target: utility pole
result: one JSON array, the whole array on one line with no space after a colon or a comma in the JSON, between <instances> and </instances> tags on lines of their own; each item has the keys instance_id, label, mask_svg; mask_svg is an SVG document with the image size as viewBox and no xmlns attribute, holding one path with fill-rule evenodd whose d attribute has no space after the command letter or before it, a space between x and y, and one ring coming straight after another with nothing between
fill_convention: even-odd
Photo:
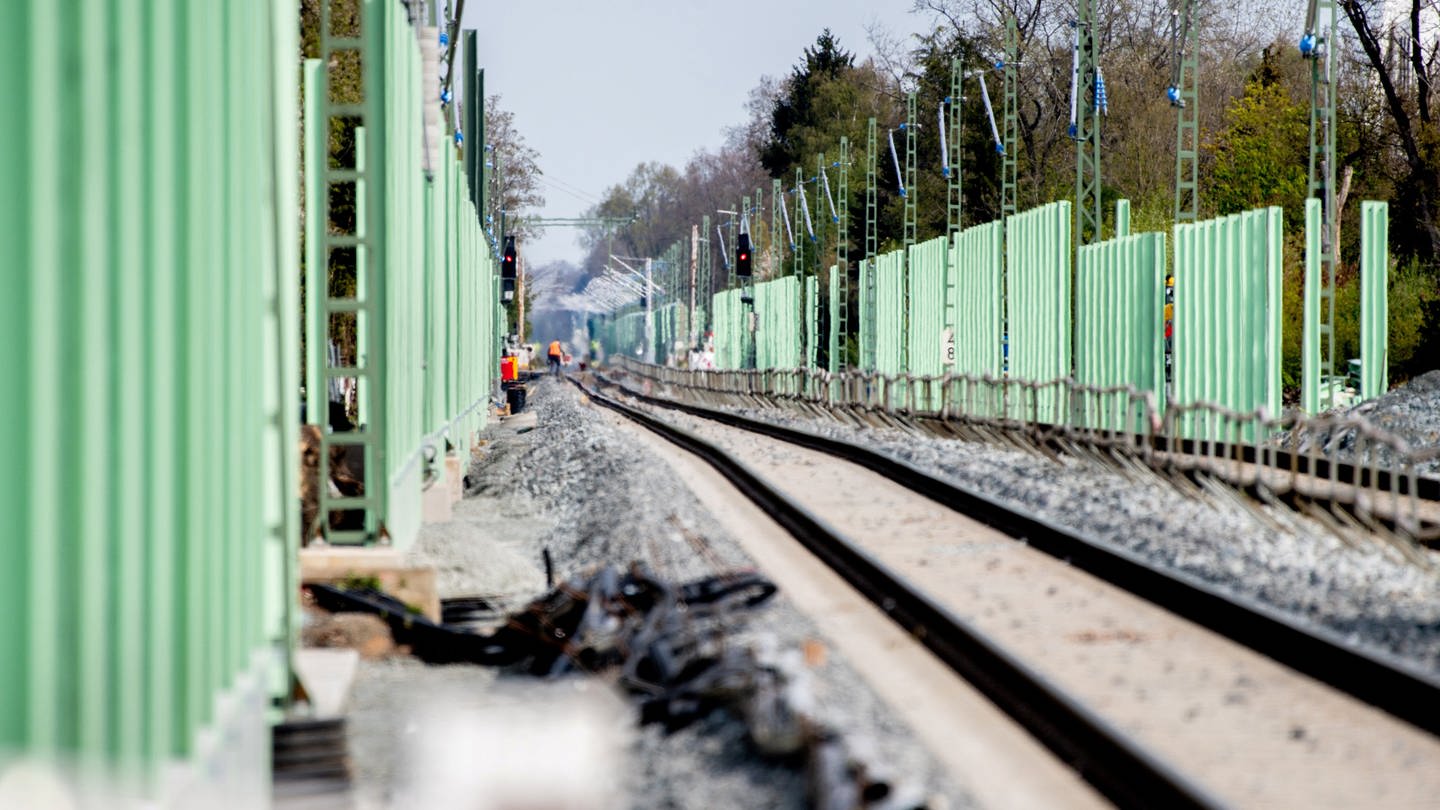
<instances>
[{"instance_id":1,"label":"utility pole","mask_svg":"<svg viewBox=\"0 0 1440 810\"><path fill-rule=\"evenodd\" d=\"M700 325L701 338L709 328L713 305L712 252L711 243L709 239L710 227L710 216L706 213L702 218L703 243L704 247L700 262L701 289L703 290L703 315Z\"/></svg>"},{"instance_id":2,"label":"utility pole","mask_svg":"<svg viewBox=\"0 0 1440 810\"><path fill-rule=\"evenodd\" d=\"M1195 5L1199 0L1175 0L1176 5L1172 10L1172 84L1167 90L1167 97L1177 114L1177 126L1174 213L1174 222L1195 222L1198 218L1198 28L1194 22Z\"/></svg>"},{"instance_id":3,"label":"utility pole","mask_svg":"<svg viewBox=\"0 0 1440 810\"><path fill-rule=\"evenodd\" d=\"M947 218L948 230L952 233L958 233L963 227L961 128L962 124L962 61L958 59L952 59L951 91L945 101L948 107L948 138L942 138L941 148L947 156L947 165L943 168L947 183ZM946 119L946 112L941 111L941 120Z\"/></svg>"},{"instance_id":4,"label":"utility pole","mask_svg":"<svg viewBox=\"0 0 1440 810\"><path fill-rule=\"evenodd\" d=\"M772 179L772 199L770 223L770 238L767 255L769 256L769 273L772 278L777 278L783 275L781 271L783 260L783 248L782 235L783 231L782 212L782 198L783 190L781 181L777 179Z\"/></svg>"},{"instance_id":5,"label":"utility pole","mask_svg":"<svg viewBox=\"0 0 1440 810\"><path fill-rule=\"evenodd\" d=\"M690 348L698 345L698 326L696 316L698 269L699 228L692 224L689 251L689 283L690 293L689 306L687 312L687 331Z\"/></svg>"},{"instance_id":6,"label":"utility pole","mask_svg":"<svg viewBox=\"0 0 1440 810\"><path fill-rule=\"evenodd\" d=\"M850 276L848 257L849 215L849 172L850 154L848 138L843 135L840 140L839 178L840 194L838 202L837 262L839 301L837 309L839 316L837 357L831 358L831 368L838 372L847 370L846 340L849 334Z\"/></svg>"},{"instance_id":7,"label":"utility pole","mask_svg":"<svg viewBox=\"0 0 1440 810\"><path fill-rule=\"evenodd\" d=\"M875 343L875 260L878 245L877 232L877 165L878 151L876 118L870 117L867 126L868 145L867 156L866 221L865 240L866 259L862 269L865 306L860 313L863 351L861 359L862 369L873 370L876 364Z\"/></svg>"},{"instance_id":8,"label":"utility pole","mask_svg":"<svg viewBox=\"0 0 1440 810\"><path fill-rule=\"evenodd\" d=\"M651 258L645 256L645 362L655 364L655 281L651 269Z\"/></svg>"},{"instance_id":9,"label":"utility pole","mask_svg":"<svg viewBox=\"0 0 1440 810\"><path fill-rule=\"evenodd\" d=\"M1336 94L1334 46L1336 39L1337 9L1334 0L1309 0L1305 32L1300 44L1301 55L1311 61L1311 102L1309 136L1308 196L1318 198L1321 204L1321 231L1319 241L1319 322L1317 331L1320 347L1320 409L1329 409L1333 404L1331 387L1324 382L1334 373L1335 274L1339 248L1337 241L1335 120Z\"/></svg>"},{"instance_id":10,"label":"utility pole","mask_svg":"<svg viewBox=\"0 0 1440 810\"><path fill-rule=\"evenodd\" d=\"M1001 220L1017 213L1018 144L1018 30L1016 18L1012 14L1006 18L1003 71L1002 150L1001 163Z\"/></svg>"},{"instance_id":11,"label":"utility pole","mask_svg":"<svg viewBox=\"0 0 1440 810\"><path fill-rule=\"evenodd\" d=\"M1071 99L1072 127L1071 135L1076 145L1076 187L1074 213L1074 238L1076 248L1103 240L1103 215L1101 204L1100 117L1103 100L1098 73L1098 39L1095 34L1095 0L1076 0L1074 68Z\"/></svg>"},{"instance_id":12,"label":"utility pole","mask_svg":"<svg viewBox=\"0 0 1440 810\"><path fill-rule=\"evenodd\" d=\"M916 188L916 92L909 92L907 96L907 119L902 128L906 134L906 155L903 181L904 187L901 191L904 201L903 246L907 248L916 242L918 208L917 204L918 192Z\"/></svg>"}]
</instances>

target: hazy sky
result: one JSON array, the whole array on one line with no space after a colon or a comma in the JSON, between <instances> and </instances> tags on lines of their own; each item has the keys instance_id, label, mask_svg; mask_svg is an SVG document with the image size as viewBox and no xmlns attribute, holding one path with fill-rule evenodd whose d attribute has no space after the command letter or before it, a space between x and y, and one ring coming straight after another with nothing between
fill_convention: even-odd
<instances>
[{"instance_id":1,"label":"hazy sky","mask_svg":"<svg viewBox=\"0 0 1440 810\"><path fill-rule=\"evenodd\" d=\"M514 0L499 3L470 1L466 7L462 27L476 29L487 94L499 93L528 144L538 150L546 203L542 216L576 216L595 202L606 187L620 182L638 162L655 160L680 168L695 151L722 143L722 128L745 121L747 95L763 75L784 76L826 26L860 59L871 52L865 27L877 22L899 37L929 27L929 19L909 13L912 0L740 0L704 4L675 0ZM534 268L556 259L580 260L575 228L555 228L524 249L527 264Z\"/></svg>"}]
</instances>

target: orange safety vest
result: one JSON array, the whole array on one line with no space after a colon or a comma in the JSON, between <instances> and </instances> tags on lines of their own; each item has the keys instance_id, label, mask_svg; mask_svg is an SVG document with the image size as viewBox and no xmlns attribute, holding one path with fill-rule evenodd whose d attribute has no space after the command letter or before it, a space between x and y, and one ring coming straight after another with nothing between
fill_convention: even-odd
<instances>
[{"instance_id":1,"label":"orange safety vest","mask_svg":"<svg viewBox=\"0 0 1440 810\"><path fill-rule=\"evenodd\" d=\"M551 356L561 356L563 352L560 341L556 340L551 342L548 349L548 354Z\"/></svg>"}]
</instances>

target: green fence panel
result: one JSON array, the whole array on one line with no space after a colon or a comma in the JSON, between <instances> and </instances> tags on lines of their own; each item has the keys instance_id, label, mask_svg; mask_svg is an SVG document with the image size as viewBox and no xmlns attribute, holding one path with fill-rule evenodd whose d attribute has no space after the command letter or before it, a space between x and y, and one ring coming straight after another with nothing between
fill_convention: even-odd
<instances>
[{"instance_id":1,"label":"green fence panel","mask_svg":"<svg viewBox=\"0 0 1440 810\"><path fill-rule=\"evenodd\" d=\"M1101 387L1128 386L1154 393L1157 408L1163 406L1163 309L1166 262L1164 233L1145 233L1083 246L1079 249L1076 276L1075 378L1080 383ZM1083 424L1106 429L1138 431L1144 430L1144 408L1125 393L1088 397L1081 403Z\"/></svg>"},{"instance_id":2,"label":"green fence panel","mask_svg":"<svg viewBox=\"0 0 1440 810\"><path fill-rule=\"evenodd\" d=\"M504 315L496 288L493 252L480 226L460 161L451 149L441 147L440 108L434 77L438 55L432 30L414 27L405 4L389 0L363 0L359 37L321 36L321 50L336 55L360 47L365 97L359 104L340 106L330 97L325 69L307 65L307 86L315 85L314 98L307 99L306 172L307 198L308 411L316 424L324 424L332 382L355 384L359 425L354 431L324 432L325 446L361 446L366 453L364 495L335 498L322 486L320 525L328 528L329 513L363 510L367 517L363 532L326 532L332 543L387 541L403 549L419 532L422 481L442 472L446 446L465 459L488 413L487 403L493 391ZM355 255L356 289L352 298L330 298L329 258L345 250ZM354 166L344 166L327 149L334 119L358 119ZM327 214L330 189L348 184L355 188L356 229L344 233ZM332 363L329 347L342 336L344 322L354 325L354 351ZM321 452L321 477L327 476L328 452Z\"/></svg>"},{"instance_id":3,"label":"green fence panel","mask_svg":"<svg viewBox=\"0 0 1440 810\"><path fill-rule=\"evenodd\" d=\"M877 312L876 308L877 300L876 280L877 276L877 262L873 257L869 260L860 262L858 268L859 287L858 298L859 330L858 329L859 367L867 371L875 371L877 362Z\"/></svg>"},{"instance_id":4,"label":"green fence panel","mask_svg":"<svg viewBox=\"0 0 1440 810\"><path fill-rule=\"evenodd\" d=\"M1071 239L1072 217L1070 201L1059 201L1009 217L1006 222L1007 236L1006 264L1008 283L1006 289L1009 377L1042 382L1069 376L1071 372ZM1057 390L1048 389L1037 392L1033 400L1012 400L1012 415L1059 421L1067 418Z\"/></svg>"},{"instance_id":5,"label":"green fence panel","mask_svg":"<svg viewBox=\"0 0 1440 810\"><path fill-rule=\"evenodd\" d=\"M1003 304L1002 294L1004 226L1000 220L971 227L955 235L951 252L952 293L956 298L953 307L957 323L953 324L956 350L953 372L1000 377L1003 366L1002 322Z\"/></svg>"},{"instance_id":6,"label":"green fence panel","mask_svg":"<svg viewBox=\"0 0 1440 810\"><path fill-rule=\"evenodd\" d=\"M1175 225L1174 399L1178 403L1213 402L1243 413L1263 407L1272 415L1280 412L1281 295L1283 230L1281 208L1271 207L1195 223ZM1208 426L1189 420L1181 427L1189 436L1207 436Z\"/></svg>"},{"instance_id":7,"label":"green fence panel","mask_svg":"<svg viewBox=\"0 0 1440 810\"><path fill-rule=\"evenodd\" d=\"M740 290L732 289L716 293L712 298L715 315L713 326L717 368L734 369L742 367L743 361L742 306L740 300Z\"/></svg>"},{"instance_id":8,"label":"green fence panel","mask_svg":"<svg viewBox=\"0 0 1440 810\"><path fill-rule=\"evenodd\" d=\"M1310 198L1305 201L1304 281L1302 295L1302 357L1301 406L1306 413L1315 414L1321 410L1320 347L1319 327L1320 307L1320 257L1322 218L1321 201L1317 198Z\"/></svg>"},{"instance_id":9,"label":"green fence panel","mask_svg":"<svg viewBox=\"0 0 1440 810\"><path fill-rule=\"evenodd\" d=\"M296 108L296 3L277 1L250 5L152 0L135 4L11 2L0 37L0 100L13 122L0 129L0 291L0 355L11 392L0 398L0 445L9 461L0 498L10 534L0 545L0 605L10 620L0 638L0 751L12 755L84 759L103 801L123 778L127 796L147 806L195 806L188 799L223 795L237 807L268 803L268 687L282 666L294 615L284 567L296 536L294 448L299 314L296 265L297 175L292 143Z\"/></svg>"},{"instance_id":10,"label":"green fence panel","mask_svg":"<svg viewBox=\"0 0 1440 810\"><path fill-rule=\"evenodd\" d=\"M805 313L805 364L807 368L818 369L819 345L819 279L815 276L810 276L805 279L804 299L808 304L804 307Z\"/></svg>"},{"instance_id":11,"label":"green fence panel","mask_svg":"<svg viewBox=\"0 0 1440 810\"><path fill-rule=\"evenodd\" d=\"M950 241L947 237L939 237L908 247L908 370L915 375L937 376L948 370L942 351L943 332L954 327L946 322L946 264Z\"/></svg>"},{"instance_id":12,"label":"green fence panel","mask_svg":"<svg viewBox=\"0 0 1440 810\"><path fill-rule=\"evenodd\" d=\"M840 286L840 273L837 265L830 268L828 294L828 336L827 369L831 374L839 373L841 354L845 351L844 336L840 332L842 319L841 310L847 303L841 299Z\"/></svg>"},{"instance_id":13,"label":"green fence panel","mask_svg":"<svg viewBox=\"0 0 1440 810\"><path fill-rule=\"evenodd\" d=\"M1388 390L1388 203L1381 201L1363 201L1361 207L1361 236L1360 345L1361 377L1359 394L1362 399L1370 399L1381 395Z\"/></svg>"},{"instance_id":14,"label":"green fence panel","mask_svg":"<svg viewBox=\"0 0 1440 810\"><path fill-rule=\"evenodd\" d=\"M875 321L875 370L884 374L905 374L905 296L906 290L904 250L896 250L876 257Z\"/></svg>"}]
</instances>

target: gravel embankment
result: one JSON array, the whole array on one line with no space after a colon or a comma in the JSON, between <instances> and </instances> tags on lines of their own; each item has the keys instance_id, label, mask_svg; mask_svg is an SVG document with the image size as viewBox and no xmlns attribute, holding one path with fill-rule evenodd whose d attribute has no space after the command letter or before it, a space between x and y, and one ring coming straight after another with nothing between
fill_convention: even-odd
<instances>
[{"instance_id":1,"label":"gravel embankment","mask_svg":"<svg viewBox=\"0 0 1440 810\"><path fill-rule=\"evenodd\" d=\"M1343 414L1364 417L1373 425L1407 443L1412 452L1420 456L1414 468L1416 472L1426 475L1440 475L1440 421L1440 369L1414 378L1410 382L1379 397L1352 407ZM1355 461L1360 448L1353 430L1334 430L1303 438L1301 447L1319 445L1325 454L1342 460ZM1385 446L1371 446L1367 457L1358 460L1393 467L1396 461Z\"/></svg>"},{"instance_id":2,"label":"gravel embankment","mask_svg":"<svg viewBox=\"0 0 1440 810\"><path fill-rule=\"evenodd\" d=\"M488 428L483 455L469 472L469 488L452 525L426 528L412 556L437 567L442 595L478 594L501 597L507 605L520 605L544 588L540 551L550 550L557 581L597 564L642 561L661 577L682 580L754 565L666 465L567 385L544 379L531 387L528 406L538 419L535 429L519 433L501 423ZM628 728L622 806L677 808L752 807L805 807L805 775L792 765L763 761L747 747L741 723L717 713L667 737L659 727ZM467 666L427 667L409 659L364 663L352 700L352 745L361 807L381 807L396 799L397 765L395 747L408 744L401 736L411 724L404 696L435 689L523 688L524 676ZM937 799L932 806L954 808L974 806L963 791L942 774L932 758L847 665L832 654L809 673L819 717L849 737L863 740L888 769ZM813 622L786 602L783 592L768 606L750 614L736 639L744 643L768 636L787 649L821 637ZM536 701L546 699L536 686Z\"/></svg>"},{"instance_id":3,"label":"gravel embankment","mask_svg":"<svg viewBox=\"0 0 1440 810\"><path fill-rule=\"evenodd\" d=\"M1372 648L1409 659L1430 672L1440 674L1440 576L1394 559L1368 543L1353 548L1315 521L1288 510L1255 507L1267 518L1214 497L1186 494L1157 477L1134 480L1109 469L1066 456L1057 462L1036 454L982 442L940 438L894 429L861 428L777 409L734 409L737 413L871 447L929 472L1100 540L1139 553L1156 564L1180 571L1327 627Z\"/></svg>"}]
</instances>

